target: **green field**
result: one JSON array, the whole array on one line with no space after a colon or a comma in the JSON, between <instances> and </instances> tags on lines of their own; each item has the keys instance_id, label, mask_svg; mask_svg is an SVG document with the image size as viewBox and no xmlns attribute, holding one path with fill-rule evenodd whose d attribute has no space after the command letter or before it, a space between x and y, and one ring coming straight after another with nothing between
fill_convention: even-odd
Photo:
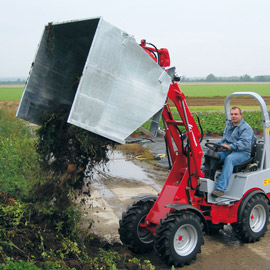
<instances>
[{"instance_id":1,"label":"green field","mask_svg":"<svg viewBox=\"0 0 270 270\"><path fill-rule=\"evenodd\" d=\"M0 100L20 100L23 92L23 86L0 86Z\"/></svg>"},{"instance_id":2,"label":"green field","mask_svg":"<svg viewBox=\"0 0 270 270\"><path fill-rule=\"evenodd\" d=\"M250 92L255 92L261 95L262 96L270 96L270 83L260 84L261 83L255 84L229 84L231 83L218 84L212 83L214 84L191 84L185 83L187 84L180 84L180 88L183 93L188 97L219 97L217 96L225 97L234 92L241 92L245 91Z\"/></svg>"},{"instance_id":3,"label":"green field","mask_svg":"<svg viewBox=\"0 0 270 270\"><path fill-rule=\"evenodd\" d=\"M264 84L260 83L256 84L248 84L244 83L234 84L227 83L221 84L214 84L216 83L210 84L192 84L186 83L184 84L180 84L180 88L183 93L188 97L216 97L218 96L225 97L234 92L241 91L245 91L249 92L250 91L255 92L263 96L270 96L270 83L266 83ZM0 85L0 100L18 100L21 98L23 91L23 86L8 86Z\"/></svg>"}]
</instances>

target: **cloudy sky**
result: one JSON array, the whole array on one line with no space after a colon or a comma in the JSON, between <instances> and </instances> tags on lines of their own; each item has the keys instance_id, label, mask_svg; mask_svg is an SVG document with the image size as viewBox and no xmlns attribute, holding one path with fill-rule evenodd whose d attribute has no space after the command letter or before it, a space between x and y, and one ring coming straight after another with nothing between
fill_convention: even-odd
<instances>
[{"instance_id":1,"label":"cloudy sky","mask_svg":"<svg viewBox=\"0 0 270 270\"><path fill-rule=\"evenodd\" d=\"M270 0L153 0L10 0L6 1L1 0L0 21L0 77L27 77L44 28L47 23L90 18L102 16L104 20L133 35L138 42L143 38L160 48L164 47L169 50L171 57L171 64L176 67L179 74L191 77L204 77L211 73L217 76L229 76L234 75L238 76L246 74L252 76L270 74Z\"/></svg>"}]
</instances>

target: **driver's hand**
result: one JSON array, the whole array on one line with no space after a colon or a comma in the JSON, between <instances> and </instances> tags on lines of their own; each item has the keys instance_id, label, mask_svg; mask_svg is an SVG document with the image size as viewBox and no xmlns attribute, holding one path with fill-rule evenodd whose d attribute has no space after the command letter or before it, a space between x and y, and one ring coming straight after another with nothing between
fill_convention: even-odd
<instances>
[{"instance_id":1,"label":"driver's hand","mask_svg":"<svg viewBox=\"0 0 270 270\"><path fill-rule=\"evenodd\" d=\"M222 146L228 149L232 148L229 146L230 145L224 144Z\"/></svg>"}]
</instances>

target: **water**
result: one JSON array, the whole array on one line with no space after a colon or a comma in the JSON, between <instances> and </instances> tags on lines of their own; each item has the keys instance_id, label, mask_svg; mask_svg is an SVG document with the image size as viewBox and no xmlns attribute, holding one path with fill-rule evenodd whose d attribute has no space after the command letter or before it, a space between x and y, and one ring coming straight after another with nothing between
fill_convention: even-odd
<instances>
[{"instance_id":1,"label":"water","mask_svg":"<svg viewBox=\"0 0 270 270\"><path fill-rule=\"evenodd\" d=\"M109 155L109 157L110 161L104 166L96 166L95 169L96 176L101 172L109 175L112 177L118 178L122 178L132 180L140 181L144 182L149 180L149 176L144 172L142 168L136 165L125 157L122 152L118 151L112 151Z\"/></svg>"},{"instance_id":2,"label":"water","mask_svg":"<svg viewBox=\"0 0 270 270\"><path fill-rule=\"evenodd\" d=\"M135 182L142 183L149 186L153 187L155 190L159 191L163 188L154 181L154 176L150 173L145 172L141 167L137 165L126 157L122 152L118 151L111 151L109 155L109 161L104 165L99 165L94 167L93 176L91 182L91 186L97 189L102 192L103 197L107 199L112 198L115 196L106 186L106 181L110 181L114 178L114 181L120 180L124 180L128 184L130 181L130 186Z\"/></svg>"}]
</instances>

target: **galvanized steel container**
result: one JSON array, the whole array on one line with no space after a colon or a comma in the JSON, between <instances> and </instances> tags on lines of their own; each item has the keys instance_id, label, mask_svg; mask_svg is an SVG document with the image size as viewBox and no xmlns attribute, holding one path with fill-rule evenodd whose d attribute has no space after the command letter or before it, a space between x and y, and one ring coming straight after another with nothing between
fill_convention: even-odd
<instances>
[{"instance_id":1,"label":"galvanized steel container","mask_svg":"<svg viewBox=\"0 0 270 270\"><path fill-rule=\"evenodd\" d=\"M43 114L54 110L62 105L70 105L70 111L68 122L75 125L120 143L124 143L127 137L163 107L171 81L169 75L138 45L133 36L110 24L100 17L91 19L59 23L50 23L45 27L18 110L17 116L38 125Z\"/></svg>"}]
</instances>

